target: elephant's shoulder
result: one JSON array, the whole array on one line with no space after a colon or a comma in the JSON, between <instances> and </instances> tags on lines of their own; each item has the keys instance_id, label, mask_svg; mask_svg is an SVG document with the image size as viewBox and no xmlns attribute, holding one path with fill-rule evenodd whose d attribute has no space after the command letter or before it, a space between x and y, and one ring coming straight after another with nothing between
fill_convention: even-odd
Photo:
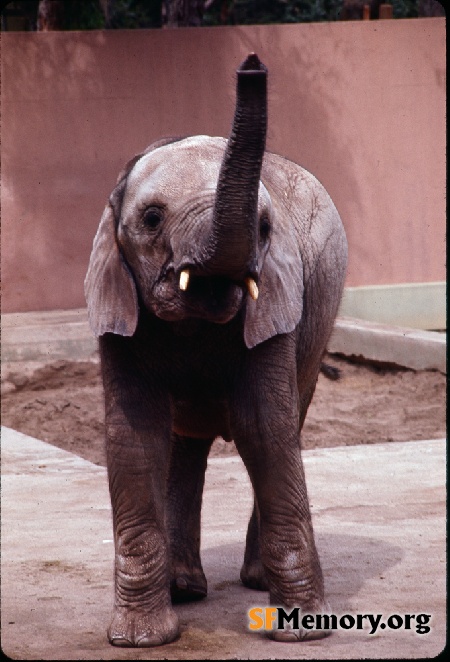
<instances>
[{"instance_id":1,"label":"elephant's shoulder","mask_svg":"<svg viewBox=\"0 0 450 662\"><path fill-rule=\"evenodd\" d=\"M284 157L274 153L266 152L264 159L261 178L266 187L289 199L301 197L303 199L313 194L317 194L322 191L326 194L324 187L314 175L298 164Z\"/></svg>"},{"instance_id":2,"label":"elephant's shoulder","mask_svg":"<svg viewBox=\"0 0 450 662\"><path fill-rule=\"evenodd\" d=\"M269 192L274 210L274 230L279 237L288 236L292 243L298 245L304 263L305 273L314 268L317 259L324 260L327 251L339 256L339 260L342 264L346 263L347 247L344 228L338 212L331 198L324 187L315 176L299 165L277 154L266 153L261 178Z\"/></svg>"},{"instance_id":3,"label":"elephant's shoulder","mask_svg":"<svg viewBox=\"0 0 450 662\"><path fill-rule=\"evenodd\" d=\"M281 156L271 153L266 153L263 166L261 179L268 190L279 220L294 224L302 234L306 229L310 233L314 226L329 226L340 222L336 209L328 193L318 179L306 169L295 163Z\"/></svg>"}]
</instances>

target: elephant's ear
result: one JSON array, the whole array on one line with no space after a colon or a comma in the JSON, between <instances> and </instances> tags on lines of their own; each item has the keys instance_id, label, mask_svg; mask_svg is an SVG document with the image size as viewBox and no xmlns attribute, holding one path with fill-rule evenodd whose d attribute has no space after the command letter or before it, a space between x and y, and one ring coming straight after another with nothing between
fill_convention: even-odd
<instances>
[{"instance_id":1,"label":"elephant's ear","mask_svg":"<svg viewBox=\"0 0 450 662\"><path fill-rule=\"evenodd\" d=\"M91 329L96 336L100 336L106 333L112 333L125 336L132 336L136 329L138 318L138 303L136 289L132 275L124 260L117 244L116 229L118 220L116 215L121 206L121 201L127 178L123 178L116 187L103 213L94 241L87 274L85 281L85 292Z\"/></svg>"},{"instance_id":2,"label":"elephant's ear","mask_svg":"<svg viewBox=\"0 0 450 662\"><path fill-rule=\"evenodd\" d=\"M160 139L129 160L118 176L117 184L111 195L103 213L94 241L87 274L85 280L85 295L87 303L90 326L96 337L108 333L112 333L125 336L132 336L136 330L139 313L137 293L133 277L120 251L117 241L117 229L120 217L123 198L128 176L134 166L144 155L168 144L182 140L179 136Z\"/></svg>"},{"instance_id":3,"label":"elephant's ear","mask_svg":"<svg viewBox=\"0 0 450 662\"><path fill-rule=\"evenodd\" d=\"M273 227L270 247L266 256L259 283L259 296L256 302L248 297L244 331L244 339L247 347L251 348L275 335L288 333L294 330L301 318L303 309L303 265L300 252L292 234L282 232L280 228Z\"/></svg>"},{"instance_id":4,"label":"elephant's ear","mask_svg":"<svg viewBox=\"0 0 450 662\"><path fill-rule=\"evenodd\" d=\"M301 319L303 310L304 276L303 262L293 209L299 202L292 188L289 167L300 168L275 155L266 153L261 178L271 197L272 205L272 230L269 249L262 268L259 283L259 296L256 302L248 296L244 332L244 339L247 347L251 348L278 334L284 334L293 331Z\"/></svg>"}]
</instances>

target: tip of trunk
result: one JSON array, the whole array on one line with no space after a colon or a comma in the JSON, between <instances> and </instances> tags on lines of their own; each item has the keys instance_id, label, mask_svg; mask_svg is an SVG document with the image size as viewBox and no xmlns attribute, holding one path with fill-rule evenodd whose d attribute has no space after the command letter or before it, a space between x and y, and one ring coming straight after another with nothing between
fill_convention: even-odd
<instances>
[{"instance_id":1,"label":"tip of trunk","mask_svg":"<svg viewBox=\"0 0 450 662\"><path fill-rule=\"evenodd\" d=\"M240 73L262 73L267 74L267 69L263 63L260 60L256 53L250 53L247 57L241 64L237 72Z\"/></svg>"}]
</instances>

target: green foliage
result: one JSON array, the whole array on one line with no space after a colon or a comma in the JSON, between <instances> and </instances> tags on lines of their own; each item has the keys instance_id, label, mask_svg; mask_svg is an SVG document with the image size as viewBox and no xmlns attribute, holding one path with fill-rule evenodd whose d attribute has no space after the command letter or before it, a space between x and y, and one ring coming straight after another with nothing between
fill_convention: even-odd
<instances>
[{"instance_id":1,"label":"green foliage","mask_svg":"<svg viewBox=\"0 0 450 662\"><path fill-rule=\"evenodd\" d=\"M342 6L342 0L295 0L291 2L286 2L286 9L283 22L289 23L296 22L308 22L331 21L337 20Z\"/></svg>"},{"instance_id":2,"label":"green foliage","mask_svg":"<svg viewBox=\"0 0 450 662\"><path fill-rule=\"evenodd\" d=\"M215 0L204 15L204 25L234 24L260 24L333 21L339 20L341 11L345 0ZM413 18L418 16L418 8L419 0L385 0L393 5L394 18ZM370 4L371 0L360 0L362 14L362 4Z\"/></svg>"},{"instance_id":3,"label":"green foliage","mask_svg":"<svg viewBox=\"0 0 450 662\"><path fill-rule=\"evenodd\" d=\"M228 0L228 10L225 22L229 24L256 24L289 23L338 20L343 0L236 0L232 1ZM220 2L215 2L204 15L204 23L210 25L223 24L223 9Z\"/></svg>"},{"instance_id":4,"label":"green foliage","mask_svg":"<svg viewBox=\"0 0 450 662\"><path fill-rule=\"evenodd\" d=\"M124 29L161 27L162 0L110 0L109 5L109 11L108 22L106 20L99 0L65 0L62 4L61 24L58 29L65 30L86 30L110 28ZM2 3L2 29L21 30L36 30L39 0L18 0L14 2Z\"/></svg>"},{"instance_id":5,"label":"green foliage","mask_svg":"<svg viewBox=\"0 0 450 662\"><path fill-rule=\"evenodd\" d=\"M108 27L118 29L149 28L161 27L162 0L115 0L112 4L112 10Z\"/></svg>"},{"instance_id":6,"label":"green foliage","mask_svg":"<svg viewBox=\"0 0 450 662\"><path fill-rule=\"evenodd\" d=\"M418 17L418 0L392 0L394 18L414 18Z\"/></svg>"},{"instance_id":7,"label":"green foliage","mask_svg":"<svg viewBox=\"0 0 450 662\"><path fill-rule=\"evenodd\" d=\"M104 16L100 6L98 0L84 0L82 3L75 0L64 0L64 12L62 30L85 30L100 29L104 27Z\"/></svg>"},{"instance_id":8,"label":"green foliage","mask_svg":"<svg viewBox=\"0 0 450 662\"><path fill-rule=\"evenodd\" d=\"M97 0L84 0L80 2L76 0L64 0L58 8L58 17L61 30L81 30L100 29L104 27L104 16L100 4ZM2 3L2 29L15 30L36 30L37 26L39 0L19 0L15 1Z\"/></svg>"},{"instance_id":9,"label":"green foliage","mask_svg":"<svg viewBox=\"0 0 450 662\"><path fill-rule=\"evenodd\" d=\"M339 19L341 10L345 0L215 0L208 3L203 18L203 25L295 23L304 22L335 21ZM116 29L153 28L161 27L163 0L109 0L108 18L106 20L99 0L64 0L61 30L85 30L111 28ZM3 15L2 29L36 29L38 0L18 0L10 2L2 2ZM419 8L419 0L385 0L392 3L394 18L414 18L418 16ZM366 0L360 0L362 6Z\"/></svg>"}]
</instances>

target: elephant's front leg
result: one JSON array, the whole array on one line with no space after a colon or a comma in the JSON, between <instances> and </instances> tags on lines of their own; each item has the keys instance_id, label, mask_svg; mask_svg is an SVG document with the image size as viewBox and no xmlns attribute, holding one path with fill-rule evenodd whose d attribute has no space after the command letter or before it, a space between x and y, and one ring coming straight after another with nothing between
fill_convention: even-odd
<instances>
[{"instance_id":1,"label":"elephant's front leg","mask_svg":"<svg viewBox=\"0 0 450 662\"><path fill-rule=\"evenodd\" d=\"M272 605L288 608L299 607L303 614L318 614L327 610L324 594L323 577L315 544L299 441L300 422L298 393L295 369L290 368L289 344L278 352L265 354L266 348L260 346L258 361L252 365L236 399L235 442L250 475L259 512L259 551ZM272 630L267 633L275 639L289 641L324 637L328 632L321 630L293 630L288 627L284 630Z\"/></svg>"},{"instance_id":2,"label":"elephant's front leg","mask_svg":"<svg viewBox=\"0 0 450 662\"><path fill-rule=\"evenodd\" d=\"M256 590L264 591L268 591L268 585L263 565L261 560L260 543L260 519L259 510L256 498L254 498L254 504L252 514L249 521L246 539L246 543L244 561L241 569L240 578L243 584L249 588ZM299 427L301 431L305 417L315 389L314 384L304 395L299 407L300 419Z\"/></svg>"},{"instance_id":3,"label":"elephant's front leg","mask_svg":"<svg viewBox=\"0 0 450 662\"><path fill-rule=\"evenodd\" d=\"M245 552L244 559L240 574L240 578L243 584L249 588L256 590L267 591L268 586L263 565L262 564L260 550L260 535L259 512L257 503L255 498L252 514L249 522L247 531Z\"/></svg>"},{"instance_id":4,"label":"elephant's front leg","mask_svg":"<svg viewBox=\"0 0 450 662\"><path fill-rule=\"evenodd\" d=\"M165 524L165 499L169 458L170 422L168 398L155 393L133 368L131 361L125 369L118 361L103 368L104 376L106 415L106 440L108 475L113 517L115 552L115 598L113 618L108 633L109 641L116 646L154 646L172 642L179 634L178 619L171 605L169 586L169 547Z\"/></svg>"},{"instance_id":5,"label":"elephant's front leg","mask_svg":"<svg viewBox=\"0 0 450 662\"><path fill-rule=\"evenodd\" d=\"M170 467L167 490L168 518L168 525L171 553L171 594L173 602L182 602L204 598L207 593L207 583L201 563L200 550L201 505L207 458L213 440L195 439L174 434L172 444Z\"/></svg>"}]
</instances>

